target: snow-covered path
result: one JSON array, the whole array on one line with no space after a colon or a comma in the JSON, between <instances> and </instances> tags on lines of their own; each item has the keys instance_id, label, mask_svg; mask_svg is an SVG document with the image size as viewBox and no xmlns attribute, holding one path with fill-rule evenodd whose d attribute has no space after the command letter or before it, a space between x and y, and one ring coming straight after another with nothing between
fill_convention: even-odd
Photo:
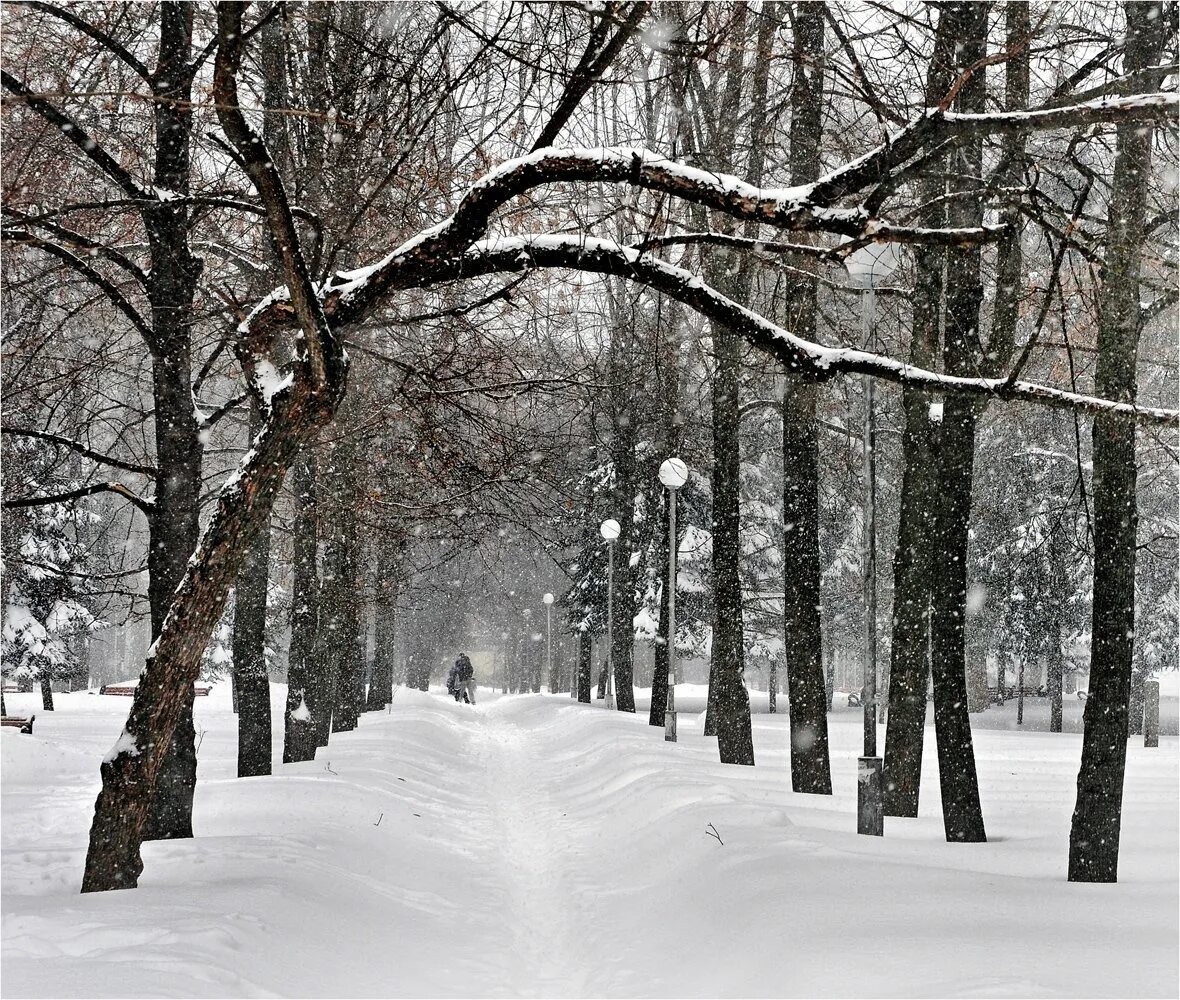
<instances>
[{"instance_id":1,"label":"snow-covered path","mask_svg":"<svg viewBox=\"0 0 1180 1000\"><path fill-rule=\"evenodd\" d=\"M509 938L500 972L506 983L531 984L538 994L555 996L572 991L581 994L588 990L589 970L584 942L579 940L571 914L569 895L588 893L591 887L577 877L583 864L589 861L573 841L576 832L553 797L545 773L545 762L532 756L530 733L503 712L483 713L471 734L479 765L479 784L472 801L479 804L480 842L491 855L482 860L494 869L505 900L501 920Z\"/></svg>"},{"instance_id":2,"label":"snow-covered path","mask_svg":"<svg viewBox=\"0 0 1180 1000\"><path fill-rule=\"evenodd\" d=\"M128 703L81 693L59 698L59 712L40 716L34 737L3 731L3 996L1175 996L1178 975L1177 740L1169 736L1157 752L1130 745L1120 884L1077 887L1064 882L1065 848L1080 741L1076 735L978 730L976 747L990 844L949 846L942 839L934 759L927 757L920 819L888 822L882 841L853 834L857 712L832 717L834 796L798 796L789 791L786 716L755 716L756 768L725 768L691 716L682 717L682 742L670 746L644 720L550 696L484 697L473 709L432 693L400 691L390 712L365 714L356 733L336 735L314 763L282 766L268 778L234 779L234 718L217 690L196 708L202 743L194 841L148 844L140 889L83 898L76 892L101 757L117 735ZM711 822L725 844L705 834Z\"/></svg>"}]
</instances>

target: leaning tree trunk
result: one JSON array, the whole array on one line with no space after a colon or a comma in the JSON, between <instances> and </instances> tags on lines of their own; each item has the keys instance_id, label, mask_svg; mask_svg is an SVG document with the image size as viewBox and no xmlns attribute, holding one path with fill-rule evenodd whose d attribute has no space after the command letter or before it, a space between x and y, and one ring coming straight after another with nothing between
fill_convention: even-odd
<instances>
[{"instance_id":1,"label":"leaning tree trunk","mask_svg":"<svg viewBox=\"0 0 1180 1000\"><path fill-rule=\"evenodd\" d=\"M219 496L217 508L172 602L166 625L159 633L143 671L123 734L101 766L103 785L96 802L82 886L83 893L135 887L142 868L140 848L153 792L170 742L155 740L156 733L171 734L179 722L197 677L206 644L223 613L231 589L252 539L265 526L286 472L301 446L305 446L331 415L332 408L314 395L289 391L278 402L283 412L270 415L237 482Z\"/></svg>"},{"instance_id":2,"label":"leaning tree trunk","mask_svg":"<svg viewBox=\"0 0 1180 1000\"><path fill-rule=\"evenodd\" d=\"M789 377L783 401L783 493L784 653L790 693L791 761L792 787L795 792L832 794L827 719L828 701L823 666L820 603L819 499L819 465L816 385ZM805 184L819 178L822 125L825 9L821 4L801 3L795 4L790 143L792 184ZM800 276L788 282L789 329L810 342L816 340L817 286L814 278ZM796 259L795 265L806 272L814 264Z\"/></svg>"},{"instance_id":3,"label":"leaning tree trunk","mask_svg":"<svg viewBox=\"0 0 1180 1000\"><path fill-rule=\"evenodd\" d=\"M1068 876L1070 881L1115 882L1117 877L1135 618L1134 599L1137 518L1135 428L1131 420L1098 414L1092 425L1094 540L1094 571L1090 679L1085 711L1082 756L1077 782L1077 798L1071 826ZM1105 398L1131 402L1136 397L1136 357L1140 328L1140 272L1148 187L1151 175L1153 128L1145 122L1118 125L1112 190L1109 198L1106 247L1099 304L1098 354L1094 391ZM1125 3L1127 29L1124 74L1135 74L1160 63L1166 28L1162 3Z\"/></svg>"},{"instance_id":4,"label":"leaning tree trunk","mask_svg":"<svg viewBox=\"0 0 1180 1000\"><path fill-rule=\"evenodd\" d=\"M237 773L239 777L271 774L271 715L269 678L265 654L266 607L270 548L269 523L258 531L245 556L236 582L233 633L233 679L237 695L238 742ZM261 419L255 403L251 408L250 430L253 437L261 428Z\"/></svg>"},{"instance_id":5,"label":"leaning tree trunk","mask_svg":"<svg viewBox=\"0 0 1180 1000\"><path fill-rule=\"evenodd\" d=\"M283 763L313 760L316 748L315 727L315 700L317 688L312 679L318 662L316 655L319 611L319 585L316 562L317 538L317 512L315 494L316 466L314 452L310 450L295 463L291 478L291 488L296 503L293 530L293 586Z\"/></svg>"}]
</instances>

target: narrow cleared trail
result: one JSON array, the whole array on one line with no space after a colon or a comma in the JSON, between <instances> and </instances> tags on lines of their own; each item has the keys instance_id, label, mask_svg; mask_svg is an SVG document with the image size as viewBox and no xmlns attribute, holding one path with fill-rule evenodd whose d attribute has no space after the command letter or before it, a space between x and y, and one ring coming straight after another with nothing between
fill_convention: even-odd
<instances>
[{"instance_id":1,"label":"narrow cleared trail","mask_svg":"<svg viewBox=\"0 0 1180 1000\"><path fill-rule=\"evenodd\" d=\"M471 731L470 753L477 762L478 786L472 797L483 828L479 839L487 852L485 863L503 897L502 927L506 941L502 985L507 993L542 996L587 994L591 977L586 928L574 926L572 897L581 896L577 910L585 914L586 888L576 876L579 867L589 862L552 793L552 776L546 768L535 730L526 729L494 707L479 712Z\"/></svg>"}]
</instances>

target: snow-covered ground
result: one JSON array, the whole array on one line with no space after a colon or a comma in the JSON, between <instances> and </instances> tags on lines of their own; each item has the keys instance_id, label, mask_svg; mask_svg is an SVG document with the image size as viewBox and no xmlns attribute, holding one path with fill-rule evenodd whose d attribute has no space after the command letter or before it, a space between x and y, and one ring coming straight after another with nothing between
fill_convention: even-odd
<instances>
[{"instance_id":1,"label":"snow-covered ground","mask_svg":"<svg viewBox=\"0 0 1180 1000\"><path fill-rule=\"evenodd\" d=\"M887 821L883 840L856 836L854 811L859 712L837 711L832 718L834 797L802 796L790 792L786 716L755 716L756 768L723 767L693 715L681 715L682 742L672 746L640 716L613 714L557 696L483 696L474 709L432 694L399 690L390 712L365 714L356 733L337 735L314 763L282 766L278 731L274 777L234 779L235 731L224 685L195 703L201 753L195 840L149 844L139 890L86 896L77 893L101 757L117 738L129 700L79 693L58 696L58 712L41 713L36 695L8 696L9 712L38 711L35 735L2 730L2 987L4 997L282 996L1177 996L1179 919L1178 740L1166 736L1155 751L1130 742L1119 885L1070 885L1063 876L1081 737L1005 729L1006 708L973 717L988 845L948 845L943 841L932 733L928 733L921 818Z\"/></svg>"}]
</instances>

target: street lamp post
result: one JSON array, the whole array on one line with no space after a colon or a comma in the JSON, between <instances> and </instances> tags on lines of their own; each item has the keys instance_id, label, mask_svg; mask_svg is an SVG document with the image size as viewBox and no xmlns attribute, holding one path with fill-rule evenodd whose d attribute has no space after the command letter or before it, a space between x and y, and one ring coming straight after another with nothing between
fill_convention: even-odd
<instances>
[{"instance_id":1,"label":"street lamp post","mask_svg":"<svg viewBox=\"0 0 1180 1000\"><path fill-rule=\"evenodd\" d=\"M864 553L865 656L863 670L863 726L864 756L860 759L858 774L858 832L879 836L883 833L882 784L882 760L877 755L877 630L875 518L876 512L875 461L875 384L872 377L864 376L866 414L864 427L863 472L865 482ZM893 244L870 244L856 250L844 261L853 285L861 289L861 323L865 350L872 350L875 328L876 288L897 266L897 250Z\"/></svg>"},{"instance_id":2,"label":"street lamp post","mask_svg":"<svg viewBox=\"0 0 1180 1000\"><path fill-rule=\"evenodd\" d=\"M553 593L545 593L543 596L543 602L546 607L546 631L547 653L547 682L550 694L554 693L553 688L555 687L554 680L552 658L551 617L551 609L554 599Z\"/></svg>"},{"instance_id":3,"label":"street lamp post","mask_svg":"<svg viewBox=\"0 0 1180 1000\"><path fill-rule=\"evenodd\" d=\"M600 526L600 536L608 542L608 590L607 621L607 670L605 706L609 711L616 708L613 681L613 563L614 543L622 530L617 520L607 518Z\"/></svg>"},{"instance_id":4,"label":"street lamp post","mask_svg":"<svg viewBox=\"0 0 1180 1000\"><path fill-rule=\"evenodd\" d=\"M668 665L667 688L667 703L665 715L665 741L677 742L677 717L675 705L675 636L676 632L675 605L677 578L677 548L676 515L677 492L688 480L688 471L684 461L672 456L661 464L658 474L661 483L668 490L669 502L669 526L668 549L669 555L667 593L667 661Z\"/></svg>"}]
</instances>

